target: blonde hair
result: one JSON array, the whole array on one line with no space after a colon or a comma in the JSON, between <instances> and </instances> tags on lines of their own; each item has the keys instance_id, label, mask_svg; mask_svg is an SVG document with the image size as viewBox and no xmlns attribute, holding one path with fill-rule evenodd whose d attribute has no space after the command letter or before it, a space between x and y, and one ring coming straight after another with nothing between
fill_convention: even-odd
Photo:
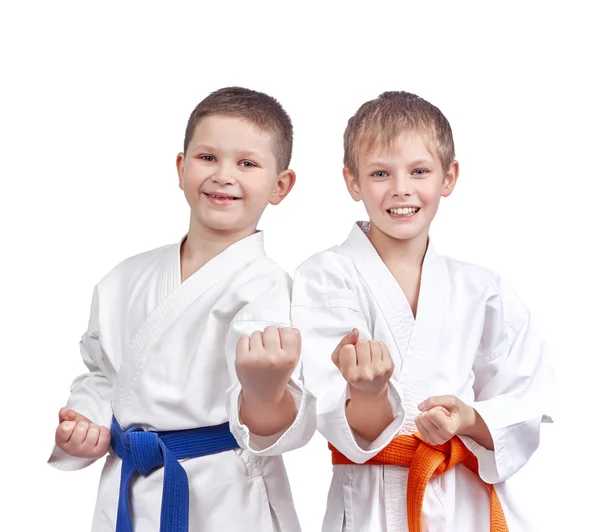
<instances>
[{"instance_id":1,"label":"blonde hair","mask_svg":"<svg viewBox=\"0 0 600 532\"><path fill-rule=\"evenodd\" d=\"M448 170L455 156L452 132L449 122L438 108L416 95L407 92L391 91L380 94L378 98L364 103L349 120L344 135L344 164L350 171L354 177L358 177L358 156L379 149L391 148L402 133L409 132L423 133L428 137L437 151L444 170Z\"/></svg>"}]
</instances>

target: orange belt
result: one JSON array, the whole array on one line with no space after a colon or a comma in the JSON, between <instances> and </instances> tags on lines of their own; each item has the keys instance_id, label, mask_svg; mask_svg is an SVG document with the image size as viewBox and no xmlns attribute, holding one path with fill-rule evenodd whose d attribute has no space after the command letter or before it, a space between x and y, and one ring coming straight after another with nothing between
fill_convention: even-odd
<instances>
[{"instance_id":1,"label":"orange belt","mask_svg":"<svg viewBox=\"0 0 600 532\"><path fill-rule=\"evenodd\" d=\"M409 468L407 492L407 508L408 526L410 532L422 532L422 510L426 487L429 480L433 475L441 475L460 462L478 476L478 460L457 436L442 445L432 445L424 441L419 433L413 435L401 435L395 439L365 465L395 465ZM508 528L500 501L493 485L486 484L490 492L490 532L508 532ZM335 465L354 464L329 443L329 447L332 452L332 463Z\"/></svg>"}]
</instances>

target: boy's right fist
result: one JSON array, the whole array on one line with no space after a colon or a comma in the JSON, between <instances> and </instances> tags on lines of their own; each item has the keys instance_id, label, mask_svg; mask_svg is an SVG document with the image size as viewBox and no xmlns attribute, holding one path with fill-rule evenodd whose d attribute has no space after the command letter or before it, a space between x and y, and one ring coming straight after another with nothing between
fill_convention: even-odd
<instances>
[{"instance_id":1,"label":"boy's right fist","mask_svg":"<svg viewBox=\"0 0 600 532\"><path fill-rule=\"evenodd\" d=\"M388 382L394 371L394 364L386 344L372 340L358 340L358 330L354 329L343 338L333 352L332 360L350 386L351 393L372 396L378 396L387 390Z\"/></svg>"},{"instance_id":2,"label":"boy's right fist","mask_svg":"<svg viewBox=\"0 0 600 532\"><path fill-rule=\"evenodd\" d=\"M261 403L271 403L279 401L285 394L290 379L298 363L301 349L301 341L300 332L293 328L277 328L270 326L263 331L256 331L249 337L242 337L238 342L236 350L235 369L245 397L254 399Z\"/></svg>"},{"instance_id":3,"label":"boy's right fist","mask_svg":"<svg viewBox=\"0 0 600 532\"><path fill-rule=\"evenodd\" d=\"M111 437L109 429L103 426L99 426L93 423L87 418L71 409L67 408L62 408L59 412L59 425L57 428L55 436L55 443L59 448L70 455L75 457L97 459L105 455L109 451Z\"/></svg>"}]
</instances>

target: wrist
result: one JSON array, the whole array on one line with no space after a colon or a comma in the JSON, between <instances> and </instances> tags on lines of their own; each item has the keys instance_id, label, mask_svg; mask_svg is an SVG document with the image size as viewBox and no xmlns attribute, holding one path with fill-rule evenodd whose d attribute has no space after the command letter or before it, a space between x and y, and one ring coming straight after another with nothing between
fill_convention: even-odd
<instances>
[{"instance_id":1,"label":"wrist","mask_svg":"<svg viewBox=\"0 0 600 532\"><path fill-rule=\"evenodd\" d=\"M285 390L280 398L273 398L255 397L251 395L250 397L245 396L242 390L242 394L239 415L239 419L241 423L247 426L250 432L258 436L271 436L291 425L297 414L297 409L296 404L292 395L289 391Z\"/></svg>"},{"instance_id":2,"label":"wrist","mask_svg":"<svg viewBox=\"0 0 600 532\"><path fill-rule=\"evenodd\" d=\"M286 401L286 395L290 395L286 387L284 390L267 395L258 393L254 393L250 390L246 390L242 388L241 397L242 402L253 408L265 409L276 408Z\"/></svg>"},{"instance_id":3,"label":"wrist","mask_svg":"<svg viewBox=\"0 0 600 532\"><path fill-rule=\"evenodd\" d=\"M351 384L349 386L349 402L358 403L368 405L373 404L377 404L388 401L388 382L382 388L375 390L366 390L355 387Z\"/></svg>"},{"instance_id":4,"label":"wrist","mask_svg":"<svg viewBox=\"0 0 600 532\"><path fill-rule=\"evenodd\" d=\"M471 437L477 432L478 426L482 420L477 412L472 406L466 405L465 411L463 416L463 421L459 430L458 434L466 436Z\"/></svg>"},{"instance_id":5,"label":"wrist","mask_svg":"<svg viewBox=\"0 0 600 532\"><path fill-rule=\"evenodd\" d=\"M388 396L388 384L376 392L352 389L350 391L350 398L346 405L346 418L349 426L357 435L367 441L373 442L380 436L383 430L391 424L394 418L394 414Z\"/></svg>"}]
</instances>

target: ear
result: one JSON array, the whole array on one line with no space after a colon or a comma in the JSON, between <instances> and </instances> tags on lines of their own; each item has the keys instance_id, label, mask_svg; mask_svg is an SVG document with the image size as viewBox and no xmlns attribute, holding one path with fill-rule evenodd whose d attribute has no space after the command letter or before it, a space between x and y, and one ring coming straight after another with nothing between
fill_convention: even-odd
<instances>
[{"instance_id":1,"label":"ear","mask_svg":"<svg viewBox=\"0 0 600 532\"><path fill-rule=\"evenodd\" d=\"M296 176L293 170L288 169L283 171L279 174L278 179L270 196L269 203L273 205L278 205L289 193L292 189L296 181Z\"/></svg>"},{"instance_id":2,"label":"ear","mask_svg":"<svg viewBox=\"0 0 600 532\"><path fill-rule=\"evenodd\" d=\"M347 188L352 198L356 201L361 201L362 197L358 180L351 172L349 168L344 167L343 172L344 179L346 183Z\"/></svg>"},{"instance_id":3,"label":"ear","mask_svg":"<svg viewBox=\"0 0 600 532\"><path fill-rule=\"evenodd\" d=\"M459 164L455 159L451 164L444 178L442 193L441 195L444 197L449 197L455 187L459 174Z\"/></svg>"},{"instance_id":4,"label":"ear","mask_svg":"<svg viewBox=\"0 0 600 532\"><path fill-rule=\"evenodd\" d=\"M176 164L179 181L179 187L182 191L184 188L184 171L185 157L184 153L180 152L177 156L176 160Z\"/></svg>"}]
</instances>

